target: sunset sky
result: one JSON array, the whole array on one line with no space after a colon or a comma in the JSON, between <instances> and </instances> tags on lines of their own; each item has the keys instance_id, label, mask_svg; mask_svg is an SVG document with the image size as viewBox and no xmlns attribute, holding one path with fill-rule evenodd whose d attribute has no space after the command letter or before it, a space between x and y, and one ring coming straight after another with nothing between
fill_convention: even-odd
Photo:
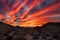
<instances>
[{"instance_id":1,"label":"sunset sky","mask_svg":"<svg viewBox=\"0 0 60 40\"><path fill-rule=\"evenodd\" d=\"M36 26L40 26L48 22L60 22L60 0L0 0L0 21L4 22L5 23L9 24L13 26L18 26L29 27Z\"/></svg>"}]
</instances>

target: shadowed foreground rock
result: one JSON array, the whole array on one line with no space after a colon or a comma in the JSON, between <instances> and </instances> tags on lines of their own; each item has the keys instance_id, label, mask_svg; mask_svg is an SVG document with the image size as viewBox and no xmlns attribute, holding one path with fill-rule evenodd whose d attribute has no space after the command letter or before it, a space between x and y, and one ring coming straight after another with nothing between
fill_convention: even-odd
<instances>
[{"instance_id":1,"label":"shadowed foreground rock","mask_svg":"<svg viewBox=\"0 0 60 40\"><path fill-rule=\"evenodd\" d=\"M60 23L56 22L58 23L50 22L45 24L41 27L38 26L34 28L25 28L17 26L15 27L12 26L4 23L2 22L0 22L0 40L60 40Z\"/></svg>"}]
</instances>

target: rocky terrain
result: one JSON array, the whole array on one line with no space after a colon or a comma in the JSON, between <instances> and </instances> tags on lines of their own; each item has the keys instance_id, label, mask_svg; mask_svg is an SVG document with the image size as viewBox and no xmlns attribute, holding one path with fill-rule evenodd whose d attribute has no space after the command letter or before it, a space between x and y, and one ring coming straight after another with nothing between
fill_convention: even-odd
<instances>
[{"instance_id":1,"label":"rocky terrain","mask_svg":"<svg viewBox=\"0 0 60 40\"><path fill-rule=\"evenodd\" d=\"M2 22L0 22L0 40L60 40L60 23L59 22L53 23L55 22L49 22L45 24L41 27L38 26L34 28L25 28L17 26L15 27L12 26L4 23Z\"/></svg>"}]
</instances>

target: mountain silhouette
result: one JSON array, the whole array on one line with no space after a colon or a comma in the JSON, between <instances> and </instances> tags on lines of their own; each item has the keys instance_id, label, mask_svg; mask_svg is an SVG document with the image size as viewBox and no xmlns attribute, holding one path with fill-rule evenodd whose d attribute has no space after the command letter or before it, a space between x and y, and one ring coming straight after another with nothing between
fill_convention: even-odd
<instances>
[{"instance_id":1,"label":"mountain silhouette","mask_svg":"<svg viewBox=\"0 0 60 40\"><path fill-rule=\"evenodd\" d=\"M38 26L37 26L33 28L27 28L16 26L16 27L6 24L2 22L0 22L0 40L31 40L29 39L36 40L60 40L60 23L58 22L49 22L40 27ZM28 37L28 38L27 39L27 37Z\"/></svg>"}]
</instances>

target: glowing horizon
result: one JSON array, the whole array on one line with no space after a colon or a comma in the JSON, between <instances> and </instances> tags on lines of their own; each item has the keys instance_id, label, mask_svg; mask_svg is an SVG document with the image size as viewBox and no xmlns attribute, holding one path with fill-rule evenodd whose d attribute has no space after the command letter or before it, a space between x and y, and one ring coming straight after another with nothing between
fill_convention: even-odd
<instances>
[{"instance_id":1,"label":"glowing horizon","mask_svg":"<svg viewBox=\"0 0 60 40\"><path fill-rule=\"evenodd\" d=\"M48 22L60 22L60 15L59 17L60 13L60 1L54 0L48 0L50 1L44 0L22 0L24 1L20 0L7 0L9 1L5 0L6 1L0 0L1 1L0 5L1 3L0 7L1 5L0 9L0 20L5 23L9 24L13 26L18 26L29 27L30 25L30 27L34 26L32 27L36 26L40 26ZM2 5L1 7L2 4L4 7L2 8L1 9Z\"/></svg>"}]
</instances>

